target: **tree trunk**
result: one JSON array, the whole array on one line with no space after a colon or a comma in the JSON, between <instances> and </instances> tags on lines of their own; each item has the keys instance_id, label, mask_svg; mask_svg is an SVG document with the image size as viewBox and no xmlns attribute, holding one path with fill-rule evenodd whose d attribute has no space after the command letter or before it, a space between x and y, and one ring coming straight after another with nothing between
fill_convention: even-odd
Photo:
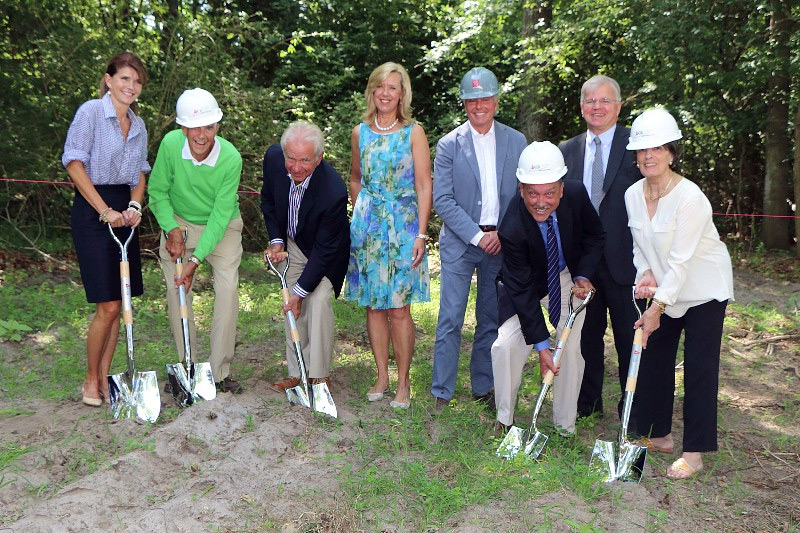
<instances>
[{"instance_id":1,"label":"tree trunk","mask_svg":"<svg viewBox=\"0 0 800 533\"><path fill-rule=\"evenodd\" d=\"M547 124L545 114L541 112L542 107L535 82L528 71L522 78L522 86L519 91L520 96L517 111L517 127L526 137L527 141L544 140ZM552 20L552 6L550 1L538 1L528 0L524 3L523 12L522 37L526 41L534 36L538 27L548 28ZM523 57L526 61L531 59L526 53Z\"/></svg>"},{"instance_id":2,"label":"tree trunk","mask_svg":"<svg viewBox=\"0 0 800 533\"><path fill-rule=\"evenodd\" d=\"M789 43L791 20L790 15L786 10L783 2L779 0L771 0L772 14L770 22L770 47L773 54L773 67L768 82L767 102L768 106L765 130L765 152L764 215L786 215L790 173L789 157L790 151L790 140L788 131L789 117L788 99L790 90L789 61ZM766 247L784 249L789 247L789 219L775 218L765 218L763 224L763 240Z\"/></svg>"},{"instance_id":3,"label":"tree trunk","mask_svg":"<svg viewBox=\"0 0 800 533\"><path fill-rule=\"evenodd\" d=\"M800 203L800 104L795 115L794 128L795 136L794 159L794 189L795 207L794 214L797 218L794 219L795 225L795 235L796 255L800 259L800 209L797 208Z\"/></svg>"}]
</instances>

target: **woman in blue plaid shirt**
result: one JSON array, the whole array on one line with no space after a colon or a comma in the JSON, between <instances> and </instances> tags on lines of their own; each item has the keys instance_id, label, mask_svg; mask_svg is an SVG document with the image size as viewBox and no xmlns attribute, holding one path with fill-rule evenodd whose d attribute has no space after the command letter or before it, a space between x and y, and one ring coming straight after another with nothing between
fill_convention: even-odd
<instances>
[{"instance_id":1,"label":"woman in blue plaid shirt","mask_svg":"<svg viewBox=\"0 0 800 533\"><path fill-rule=\"evenodd\" d=\"M88 363L87 376L83 386L83 403L98 407L108 400L108 375L118 336L121 301L119 250L108 232L107 224L120 229L117 237L124 241L131 230L139 225L145 184L145 174L151 170L147 160L147 133L143 121L136 113L136 101L147 79L147 73L141 61L135 54L124 52L111 59L100 82L98 99L89 100L79 107L67 133L62 162L77 189L71 215L72 232L87 301L96 304L96 312L88 329L87 342ZM143 293L138 233L128 247L132 296L139 296Z\"/></svg>"}]
</instances>

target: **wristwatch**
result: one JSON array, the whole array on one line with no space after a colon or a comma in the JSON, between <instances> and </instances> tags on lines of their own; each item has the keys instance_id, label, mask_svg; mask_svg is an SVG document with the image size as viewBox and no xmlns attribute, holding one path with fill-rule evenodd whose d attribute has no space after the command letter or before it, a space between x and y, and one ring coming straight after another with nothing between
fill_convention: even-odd
<instances>
[{"instance_id":1,"label":"wristwatch","mask_svg":"<svg viewBox=\"0 0 800 533\"><path fill-rule=\"evenodd\" d=\"M196 256L192 255L188 260L193 263L199 267L201 263L201 262Z\"/></svg>"}]
</instances>

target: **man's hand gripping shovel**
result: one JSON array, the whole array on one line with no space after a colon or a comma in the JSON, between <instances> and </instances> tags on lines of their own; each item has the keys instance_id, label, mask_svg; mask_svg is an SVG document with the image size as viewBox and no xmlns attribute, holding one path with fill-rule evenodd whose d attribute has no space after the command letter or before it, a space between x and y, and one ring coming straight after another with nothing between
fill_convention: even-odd
<instances>
[{"instance_id":1,"label":"man's hand gripping shovel","mask_svg":"<svg viewBox=\"0 0 800 533\"><path fill-rule=\"evenodd\" d=\"M640 481L647 456L647 447L632 443L628 440L627 433L632 403L635 391L641 357L643 332L641 328L637 328L634 337L627 378L621 428L618 443L596 439L590 462L590 472L604 476L604 481L608 483L619 479L623 481ZM643 314L636 300L634 286L633 297L633 303L640 319Z\"/></svg>"},{"instance_id":2,"label":"man's hand gripping shovel","mask_svg":"<svg viewBox=\"0 0 800 533\"><path fill-rule=\"evenodd\" d=\"M285 391L289 402L293 405L301 405L314 411L336 418L338 413L327 383L317 383L309 386L306 368L304 363L299 333L293 311L289 310L286 314L297 360L300 376L300 384ZM269 253L265 253L265 258L270 268L279 278L281 285L282 302L286 305L289 301L289 291L285 277L289 267L289 259L287 251L278 254L285 262L285 266L282 272L278 270L269 257Z\"/></svg>"},{"instance_id":3,"label":"man's hand gripping shovel","mask_svg":"<svg viewBox=\"0 0 800 533\"><path fill-rule=\"evenodd\" d=\"M181 322L184 344L185 364L179 363L166 365L167 375L175 401L182 408L204 400L210 401L216 398L216 389L210 362L194 363L192 360L186 288L182 284L177 289L179 299ZM176 259L176 273L179 278L182 274L183 268L182 256ZM180 228L185 243L187 236L187 228L182 226Z\"/></svg>"},{"instance_id":4,"label":"man's hand gripping shovel","mask_svg":"<svg viewBox=\"0 0 800 533\"><path fill-rule=\"evenodd\" d=\"M553 371L548 370L543 379L543 383L533 412L531 424L527 431L513 425L498 448L496 453L499 457L507 459L514 458L523 448L525 454L534 459L539 457L549 437L539 431L536 425L537 418L545 397L554 379ZM569 314L565 325L559 337L553 357L553 365L557 366L576 318L586 307L594 295L594 289L590 289L587 295L577 308L573 307L573 299L575 295L575 287L572 288L569 301Z\"/></svg>"},{"instance_id":5,"label":"man's hand gripping shovel","mask_svg":"<svg viewBox=\"0 0 800 533\"><path fill-rule=\"evenodd\" d=\"M127 253L127 248L133 237L136 228L131 228L131 232L124 244L116 236L110 223L109 230L113 239L119 245L121 256L120 269L122 304L122 314L126 332L127 358L127 367L124 373L107 376L109 388L109 398L112 414L115 419L137 417L144 421L154 423L159 416L161 403L156 371L136 371L134 357L133 322L130 271Z\"/></svg>"}]
</instances>

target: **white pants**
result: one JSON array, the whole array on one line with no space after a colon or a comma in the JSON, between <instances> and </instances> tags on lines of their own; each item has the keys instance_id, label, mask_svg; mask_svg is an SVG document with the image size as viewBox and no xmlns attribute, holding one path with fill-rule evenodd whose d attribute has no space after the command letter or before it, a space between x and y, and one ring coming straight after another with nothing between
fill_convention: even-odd
<instances>
[{"instance_id":1,"label":"white pants","mask_svg":"<svg viewBox=\"0 0 800 533\"><path fill-rule=\"evenodd\" d=\"M497 411L497 420L506 425L512 425L514 418L514 411L523 368L534 346L526 344L521 328L518 315L514 315L503 323L498 330L498 336L491 349L495 389L495 399ZM584 313L580 313L577 317L560 359L560 370L553 383L553 422L567 432L574 432L577 413L577 401L583 375L584 361L580 351L581 332L584 321ZM559 336L567 320L570 291L573 283L568 269L564 269L560 274L561 292L561 315L557 330ZM541 299L541 305L547 308L548 297Z\"/></svg>"},{"instance_id":2,"label":"white pants","mask_svg":"<svg viewBox=\"0 0 800 533\"><path fill-rule=\"evenodd\" d=\"M334 347L334 317L332 307L333 286L327 277L323 277L317 287L303 300L299 318L295 316L299 334L303 359L309 378L329 377ZM287 245L290 263L286 277L287 285L290 291L301 275L307 263L307 259L294 240L289 239ZM289 376L300 377L294 346L286 317L286 357Z\"/></svg>"}]
</instances>

